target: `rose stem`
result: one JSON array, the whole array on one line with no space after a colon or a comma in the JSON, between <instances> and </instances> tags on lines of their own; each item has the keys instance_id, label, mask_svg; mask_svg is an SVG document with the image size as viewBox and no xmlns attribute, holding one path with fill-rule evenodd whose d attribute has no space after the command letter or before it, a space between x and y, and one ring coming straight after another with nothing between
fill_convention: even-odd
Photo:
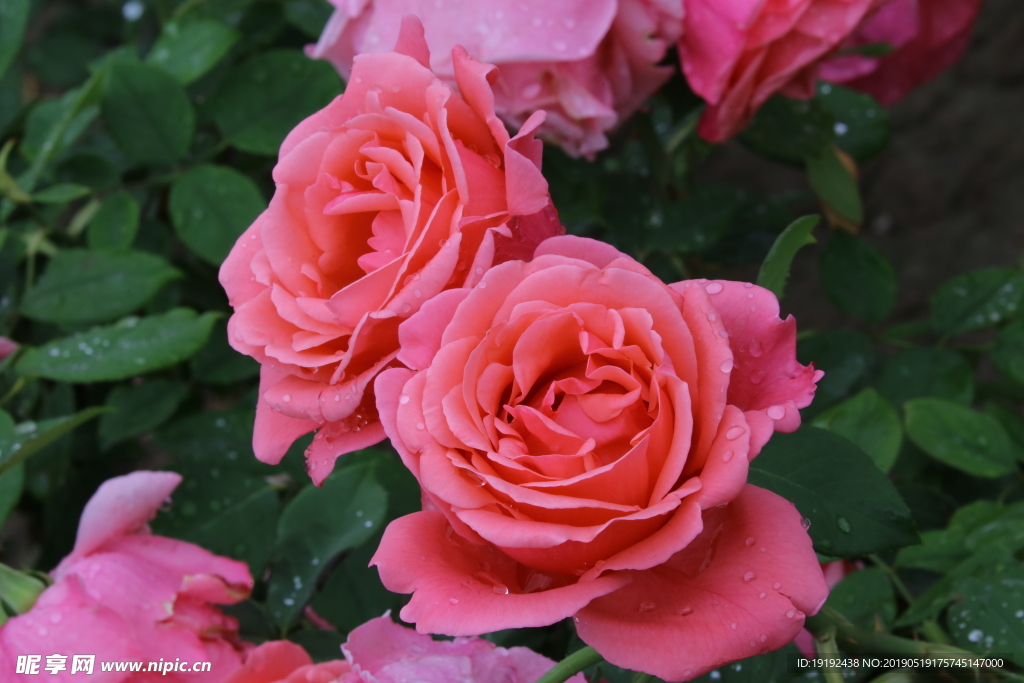
<instances>
[{"instance_id":1,"label":"rose stem","mask_svg":"<svg viewBox=\"0 0 1024 683\"><path fill-rule=\"evenodd\" d=\"M591 647L586 646L569 655L558 663L535 683L562 683L579 672L596 663L603 661L603 657Z\"/></svg>"}]
</instances>

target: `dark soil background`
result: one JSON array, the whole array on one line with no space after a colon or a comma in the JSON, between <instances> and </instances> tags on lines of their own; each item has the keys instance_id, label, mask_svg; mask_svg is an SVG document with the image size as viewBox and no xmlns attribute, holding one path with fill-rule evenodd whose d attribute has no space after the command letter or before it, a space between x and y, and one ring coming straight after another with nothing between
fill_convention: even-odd
<instances>
[{"instance_id":1,"label":"dark soil background","mask_svg":"<svg viewBox=\"0 0 1024 683\"><path fill-rule=\"evenodd\" d=\"M863 236L891 259L899 279L899 299L889 321L920 319L927 315L929 297L948 278L976 268L1019 265L1024 257L1024 4L1019 0L985 0L966 53L952 69L922 86L892 108L893 136L885 152L860 168L866 215ZM808 188L804 172L769 162L734 142L719 149L697 173L705 182L719 182L766 191ZM825 234L819 227L819 244L804 249L796 258L782 308L796 316L802 330L849 326L855 322L828 302L818 280L817 268ZM756 276L756 269L728 274L724 277L749 280Z\"/></svg>"}]
</instances>

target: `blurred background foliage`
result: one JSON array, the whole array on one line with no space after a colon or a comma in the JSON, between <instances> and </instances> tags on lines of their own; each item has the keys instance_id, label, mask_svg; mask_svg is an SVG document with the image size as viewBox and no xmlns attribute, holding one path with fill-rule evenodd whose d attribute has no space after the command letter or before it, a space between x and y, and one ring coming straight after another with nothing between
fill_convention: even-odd
<instances>
[{"instance_id":1,"label":"blurred background foliage","mask_svg":"<svg viewBox=\"0 0 1024 683\"><path fill-rule=\"evenodd\" d=\"M154 530L248 562L259 583L252 599L232 609L249 641L288 635L320 658L334 658L349 629L402 603L366 566L388 521L419 508L417 484L385 445L346 457L321 489L308 484L300 441L277 468L256 462L251 447L258 365L228 348L224 326L230 310L216 276L219 263L273 194L271 172L279 145L292 126L342 92L343 84L329 64L308 60L302 48L316 39L331 9L323 0L150 0L106 1L0 0L0 333L23 346L0 363L0 560L17 568L51 569L71 548L81 508L102 480L137 468L171 468L186 476L172 507L155 521ZM751 479L791 497L806 516L821 559L861 558L870 566L841 582L828 603L857 627L953 643L969 651L1024 654L1024 495L1020 463L1024 462L1024 281L1017 238L983 267L928 272L936 286L924 296L901 293L902 272L877 245L886 221L861 199L861 168L884 178L892 127L889 112L865 95L823 84L810 102L771 99L738 141L715 148L694 135L701 104L678 76L617 132L610 148L590 162L547 146L543 168L568 231L605 240L638 258L668 282L689 278L756 279L781 295L795 255L793 292L801 322L800 359L826 371L800 433L777 437L753 465ZM557 659L580 645L569 624L490 635L501 644L527 644ZM794 681L774 652L708 674L709 681ZM735 158L769 182L728 171ZM599 675L615 683L626 675L605 664ZM815 212L826 220L795 223L795 218Z\"/></svg>"}]
</instances>

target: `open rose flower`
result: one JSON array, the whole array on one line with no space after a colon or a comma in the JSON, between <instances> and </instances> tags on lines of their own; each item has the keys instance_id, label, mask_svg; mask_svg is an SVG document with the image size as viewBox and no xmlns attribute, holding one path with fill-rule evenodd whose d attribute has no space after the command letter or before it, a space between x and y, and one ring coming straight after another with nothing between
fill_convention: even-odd
<instances>
[{"instance_id":1,"label":"open rose flower","mask_svg":"<svg viewBox=\"0 0 1024 683\"><path fill-rule=\"evenodd\" d=\"M0 626L0 670L12 673L17 654L67 654L67 669L45 679L73 683L83 674L71 674L71 655L92 653L102 660L211 662L211 672L170 672L158 680L174 683L218 682L242 664L242 646L237 636L238 623L213 605L237 603L247 597L254 585L246 564L215 555L190 543L149 534L147 524L182 479L175 473L141 471L106 481L84 508L74 549L51 574L56 582L42 593L31 610ZM98 683L129 683L155 680L148 673L102 672L97 664L89 680ZM15 680L33 681L39 677L28 674Z\"/></svg>"},{"instance_id":2,"label":"open rose flower","mask_svg":"<svg viewBox=\"0 0 1024 683\"><path fill-rule=\"evenodd\" d=\"M425 683L534 683L556 663L524 647L502 648L478 638L460 638L453 641L437 641L396 624L387 615L369 621L353 630L342 648L345 659L315 664L301 647L286 641L275 641L263 644L249 653L244 667L224 683L406 683L411 680ZM580 673L569 680L575 683L585 683L585 678Z\"/></svg>"},{"instance_id":3,"label":"open rose flower","mask_svg":"<svg viewBox=\"0 0 1024 683\"><path fill-rule=\"evenodd\" d=\"M414 594L401 615L423 632L466 635L549 624L573 615L580 637L613 664L676 681L692 678L718 665L785 645L800 631L804 615L818 610L828 590L797 509L782 497L746 483L749 462L776 430L792 431L800 424L798 409L810 403L820 373L795 361L795 320L779 320L777 299L765 289L736 282L689 281L666 286L636 261L597 241L559 236L541 244L532 263L510 262L491 269L476 287L447 290L400 327L402 368L385 371L376 381L376 395L385 430L423 489L425 510L391 522L373 560L389 590Z\"/></svg>"},{"instance_id":4,"label":"open rose flower","mask_svg":"<svg viewBox=\"0 0 1024 683\"><path fill-rule=\"evenodd\" d=\"M345 94L300 124L283 143L274 175L277 189L269 207L240 238L220 270L220 279L235 310L228 327L232 347L262 362L254 441L255 455L264 462L277 463L297 437L320 428L305 457L315 483L327 477L339 455L371 445L383 439L371 387L376 373L396 361L399 323L420 308L421 304L446 288L474 284L492 263L528 256L542 239L562 232L540 169L541 143L532 136L545 115L537 113L511 138L494 113L491 85L495 68L470 59L460 47L451 52L459 93L436 78L427 66L429 55L417 20L407 19L395 52L358 56Z\"/></svg>"},{"instance_id":5,"label":"open rose flower","mask_svg":"<svg viewBox=\"0 0 1024 683\"><path fill-rule=\"evenodd\" d=\"M822 65L821 76L824 80L842 84L870 94L884 104L891 104L902 98L914 87L934 77L953 64L966 48L973 25L981 5L981 0L891 0L874 11L843 44L843 50L850 53L837 56ZM881 56L856 55L855 49L867 45L888 46L893 51Z\"/></svg>"},{"instance_id":6,"label":"open rose flower","mask_svg":"<svg viewBox=\"0 0 1024 683\"><path fill-rule=\"evenodd\" d=\"M854 30L877 0L685 0L684 30L679 46L683 70L692 89L708 103L697 132L708 141L719 142L739 133L761 105L777 91L793 98L808 99L814 95L820 61L831 54Z\"/></svg>"},{"instance_id":7,"label":"open rose flower","mask_svg":"<svg viewBox=\"0 0 1024 683\"><path fill-rule=\"evenodd\" d=\"M400 21L406 13L416 14L423 22L435 72L449 83L456 83L455 64L449 56L454 45L463 45L476 59L500 66L500 76L495 84L495 105L498 115L511 125L521 127L537 109L549 114L538 133L562 145L570 154L590 156L607 146L605 134L632 113L672 75L672 67L658 65L682 30L683 3L679 0L527 0L487 0L476 2L435 2L431 0L331 0L336 9L311 55L331 61L347 79L356 54L386 50L398 34Z\"/></svg>"}]
</instances>

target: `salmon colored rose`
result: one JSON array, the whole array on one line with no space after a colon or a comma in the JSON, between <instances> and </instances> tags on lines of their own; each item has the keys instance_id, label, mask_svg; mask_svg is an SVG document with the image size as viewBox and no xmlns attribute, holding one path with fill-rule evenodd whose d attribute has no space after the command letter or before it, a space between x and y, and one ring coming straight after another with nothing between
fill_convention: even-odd
<instances>
[{"instance_id":1,"label":"salmon colored rose","mask_svg":"<svg viewBox=\"0 0 1024 683\"><path fill-rule=\"evenodd\" d=\"M248 653L245 666L224 683L407 683L411 681L422 683L534 683L556 663L524 647L502 648L478 638L460 638L453 641L437 641L396 624L386 615L369 621L353 630L342 648L345 659L315 664L301 647L287 641L275 641L263 644ZM585 678L580 673L569 680L575 683L585 683Z\"/></svg>"},{"instance_id":2,"label":"salmon colored rose","mask_svg":"<svg viewBox=\"0 0 1024 683\"><path fill-rule=\"evenodd\" d=\"M223 614L215 605L236 603L248 597L254 583L245 564L215 555L190 543L150 534L147 524L182 479L176 473L140 471L104 482L86 506L81 517L74 549L52 573L55 583L44 591L31 609L0 627L0 671L13 672L18 654L61 654L69 656L67 670L45 676L46 680L73 683L85 674L71 672L71 654L96 654L99 661L160 661L212 662L210 672L169 672L156 678L171 683L215 683L242 666L242 644L238 638L238 620ZM97 663L89 680L98 683L138 683L155 680L150 673L103 672ZM25 674L12 679L27 682L39 679L38 675Z\"/></svg>"},{"instance_id":3,"label":"salmon colored rose","mask_svg":"<svg viewBox=\"0 0 1024 683\"><path fill-rule=\"evenodd\" d=\"M732 281L686 281L667 286L634 260L601 242L560 236L540 244L532 263L510 262L492 268L475 287L450 290L432 300L400 327L402 368L389 369L376 380L376 398L386 433L422 487L425 510L391 522L373 559L386 588L413 595L401 616L423 632L465 635L549 624L573 616L580 637L613 664L673 681L687 680L722 664L785 645L827 597L827 587L799 514L791 502L746 482L749 463L776 430L793 431L800 423L798 409L811 403L819 373L795 360L795 321L778 317L778 302L768 290Z\"/></svg>"},{"instance_id":4,"label":"salmon colored rose","mask_svg":"<svg viewBox=\"0 0 1024 683\"><path fill-rule=\"evenodd\" d=\"M682 67L692 89L708 102L697 131L706 140L720 142L740 132L763 103L776 92L800 99L809 99L814 95L820 61L831 54L857 27L868 12L880 0L685 0L684 30L679 46Z\"/></svg>"},{"instance_id":5,"label":"salmon colored rose","mask_svg":"<svg viewBox=\"0 0 1024 683\"><path fill-rule=\"evenodd\" d=\"M842 46L849 54L837 56L823 64L820 76L825 80L842 84L870 94L884 104L892 104L903 97L916 86L936 76L954 63L960 57L967 45L973 25L981 5L981 0L891 0L873 12ZM867 45L892 48L887 54L875 57L856 53L856 49Z\"/></svg>"},{"instance_id":6,"label":"salmon colored rose","mask_svg":"<svg viewBox=\"0 0 1024 683\"><path fill-rule=\"evenodd\" d=\"M434 72L449 83L455 84L454 62L449 56L454 45L463 45L475 59L501 67L495 85L495 107L498 115L515 128L523 125L535 111L545 110L548 117L537 133L563 146L569 154L591 156L608 145L605 134L636 110L672 75L672 67L658 65L682 31L683 4L681 0L497 0L445 0L331 0L336 9L310 56L329 60L348 79L355 54L381 52L394 42L403 14L416 14L423 22Z\"/></svg>"},{"instance_id":7,"label":"salmon colored rose","mask_svg":"<svg viewBox=\"0 0 1024 683\"><path fill-rule=\"evenodd\" d=\"M276 464L298 436L319 430L306 453L308 470L318 485L329 474L338 456L382 440L371 382L383 368L396 364L399 323L443 289L474 284L492 263L528 256L542 239L564 232L549 199L547 183L540 171L541 143L532 137L545 116L538 112L511 138L495 114L491 86L496 70L469 58L460 47L452 50L452 62L460 94L433 76L420 25L411 17L398 39L396 51L357 57L346 93L300 124L283 143L274 175L277 189L269 207L239 239L219 273L235 312L228 325L232 347L262 362L254 441L257 458Z\"/></svg>"}]
</instances>

